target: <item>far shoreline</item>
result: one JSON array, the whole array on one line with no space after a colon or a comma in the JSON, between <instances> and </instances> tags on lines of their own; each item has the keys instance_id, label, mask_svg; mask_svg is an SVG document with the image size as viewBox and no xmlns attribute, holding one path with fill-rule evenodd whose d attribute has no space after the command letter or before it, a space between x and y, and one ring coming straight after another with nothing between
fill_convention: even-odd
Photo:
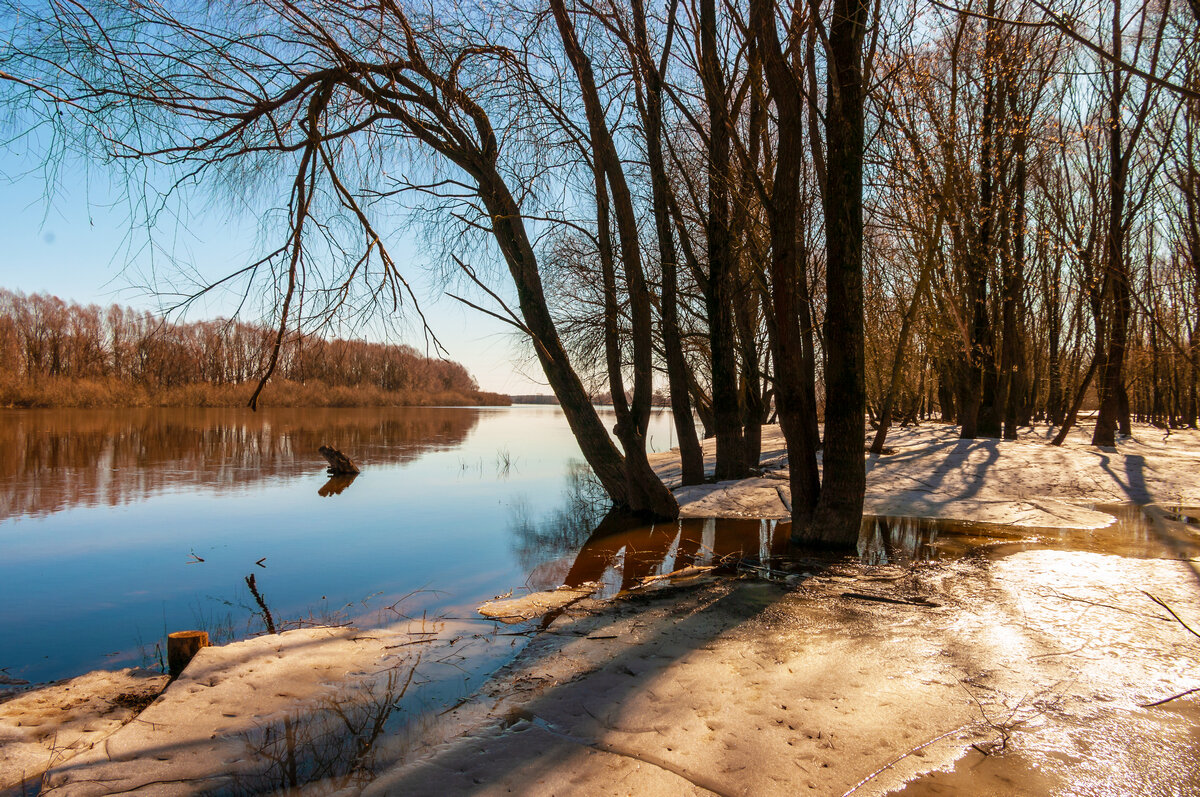
<instances>
[{"instance_id":1,"label":"far shoreline","mask_svg":"<svg viewBox=\"0 0 1200 797\"><path fill-rule=\"evenodd\" d=\"M249 381L233 384L190 383L163 389L153 389L116 380L46 378L0 384L0 409L115 409L178 408L246 408L257 382ZM300 382L288 380L272 380L262 393L258 404L263 408L445 407L494 407L511 406L514 400L508 395L483 391L444 390L440 391L405 390L389 391L370 385L331 385L319 380Z\"/></svg>"}]
</instances>

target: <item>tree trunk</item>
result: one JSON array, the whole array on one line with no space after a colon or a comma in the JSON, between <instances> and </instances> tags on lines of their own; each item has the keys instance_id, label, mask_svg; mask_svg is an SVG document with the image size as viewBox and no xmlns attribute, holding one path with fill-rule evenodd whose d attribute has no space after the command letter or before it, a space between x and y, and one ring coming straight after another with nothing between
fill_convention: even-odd
<instances>
[{"instance_id":1,"label":"tree trunk","mask_svg":"<svg viewBox=\"0 0 1200 797\"><path fill-rule=\"evenodd\" d=\"M616 506L633 510L645 509L631 500L625 473L625 463L596 412L562 345L548 308L535 256L526 233L519 208L493 164L479 164L479 192L492 220L492 231L508 266L516 288L523 319L546 377L559 402L585 459Z\"/></svg>"},{"instance_id":2,"label":"tree trunk","mask_svg":"<svg viewBox=\"0 0 1200 797\"><path fill-rule=\"evenodd\" d=\"M550 7L556 21L565 50L580 86L596 161L610 187L621 252L621 263L629 296L633 350L633 395L628 420L619 419L614 431L625 451L625 468L633 510L664 518L678 517L678 507L674 497L650 467L646 455L646 435L653 389L653 336L650 297L642 266L638 226L628 185L608 127L590 63L582 51L563 0L550 0Z\"/></svg>"},{"instance_id":3,"label":"tree trunk","mask_svg":"<svg viewBox=\"0 0 1200 797\"><path fill-rule=\"evenodd\" d=\"M708 171L708 212L705 222L709 267L705 296L710 335L712 394L717 444L715 474L716 480L737 479L746 476L748 464L744 444L739 403L734 304L736 300L734 278L735 267L729 228L729 197L731 176L730 137L725 81L716 41L716 23L715 0L699 0L699 71L709 112Z\"/></svg>"},{"instance_id":4,"label":"tree trunk","mask_svg":"<svg viewBox=\"0 0 1200 797\"><path fill-rule=\"evenodd\" d=\"M1002 372L1006 381L1003 438L1010 440L1017 439L1018 425L1024 416L1028 393L1027 359L1025 355L1025 336L1022 322L1026 267L1025 245L1027 169L1027 118L1019 112L1015 79L1010 78L1008 89L1009 114L1014 128L1011 156L1015 160L1012 191L1014 198L1011 257L1006 258L1007 271L1005 275L1002 318L1003 324Z\"/></svg>"},{"instance_id":5,"label":"tree trunk","mask_svg":"<svg viewBox=\"0 0 1200 797\"><path fill-rule=\"evenodd\" d=\"M636 55L646 82L644 119L648 166L651 176L652 204L662 272L661 325L672 411L680 452L682 485L698 484L704 481L703 453L696 430L689 397L686 363L678 321L678 270L668 195L671 191L662 146L663 117L662 112L663 84L659 68L650 54L643 0L632 0Z\"/></svg>"},{"instance_id":6,"label":"tree trunk","mask_svg":"<svg viewBox=\"0 0 1200 797\"><path fill-rule=\"evenodd\" d=\"M995 404L997 385L993 335L988 314L987 287L992 251L996 109L995 63L999 46L998 23L995 12L996 0L988 0L984 52L984 104L981 122L981 138L977 237L967 257L966 287L967 309L966 317L970 332L967 355L966 378L960 388L960 408L961 438L999 437L1001 433L999 413Z\"/></svg>"},{"instance_id":7,"label":"tree trunk","mask_svg":"<svg viewBox=\"0 0 1200 797\"><path fill-rule=\"evenodd\" d=\"M803 336L800 324L802 287L805 277L798 249L799 180L803 146L801 127L803 93L781 49L775 25L774 5L766 0L751 0L751 22L767 82L778 112L777 149L768 216L771 250L770 264L771 294L770 332L774 366L776 411L788 452L792 506L793 529L808 527L822 487L816 461L816 408L810 397Z\"/></svg>"},{"instance_id":8,"label":"tree trunk","mask_svg":"<svg viewBox=\"0 0 1200 797\"><path fill-rule=\"evenodd\" d=\"M1130 288L1124 254L1124 209L1128 162L1123 151L1121 119L1124 85L1120 67L1114 63L1111 71L1110 126L1108 141L1110 169L1110 198L1105 260L1106 282L1112 309L1107 341L1098 337L1097 346L1107 347L1100 383L1100 407L1092 440L1092 445L1110 447L1116 444L1115 436L1122 413L1123 371L1127 332L1131 307ZM1113 12L1112 30L1114 52L1119 54L1121 45L1121 3L1115 2Z\"/></svg>"},{"instance_id":9,"label":"tree trunk","mask_svg":"<svg viewBox=\"0 0 1200 797\"><path fill-rule=\"evenodd\" d=\"M827 354L824 458L821 494L812 525L800 530L801 541L837 547L855 547L859 538L865 489L864 445L865 375L862 257L862 185L864 134L862 44L869 11L866 0L834 0L829 28L828 101L826 112L826 174L824 201L827 256L826 273L827 296L825 346Z\"/></svg>"}]
</instances>

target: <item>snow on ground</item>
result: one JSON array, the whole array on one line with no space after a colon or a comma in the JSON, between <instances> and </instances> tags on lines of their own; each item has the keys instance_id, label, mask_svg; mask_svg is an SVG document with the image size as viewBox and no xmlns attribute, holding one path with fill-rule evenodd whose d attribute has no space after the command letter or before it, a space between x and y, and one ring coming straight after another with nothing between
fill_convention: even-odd
<instances>
[{"instance_id":1,"label":"snow on ground","mask_svg":"<svg viewBox=\"0 0 1200 797\"><path fill-rule=\"evenodd\" d=\"M1200 505L1200 430L1177 430L1170 433L1142 424L1113 450L1089 446L1091 426L1077 427L1062 447L1051 447L1052 431L1043 425L1024 429L1016 442L991 439L959 440L956 425L929 424L891 430L887 439L888 455L864 454L867 476L866 513L882 515L899 515L1053 528L1098 528L1112 523L1111 515L1093 510L1087 505L1123 502ZM791 513L785 445L778 425L763 431L762 477L675 489L685 517L745 517L786 519ZM679 485L678 451L651 455L651 463L668 484ZM714 441L705 441L705 456L710 468L715 455Z\"/></svg>"},{"instance_id":2,"label":"snow on ground","mask_svg":"<svg viewBox=\"0 0 1200 797\"><path fill-rule=\"evenodd\" d=\"M65 760L95 745L127 723L158 695L168 681L167 676L141 669L124 669L115 671L96 671L16 697L0 704L0 790L16 786L26 779L37 776L49 766Z\"/></svg>"},{"instance_id":3,"label":"snow on ground","mask_svg":"<svg viewBox=\"0 0 1200 797\"><path fill-rule=\"evenodd\" d=\"M134 720L102 739L92 739L90 748L54 766L44 780L47 793L70 795L114 794L142 790L156 794L190 794L219 788L252 791L271 775L269 762L294 752L300 735L313 736L313 728L299 729L298 719L322 708L343 709L348 694L368 692L381 673L402 664L407 652L388 648L384 636L367 636L349 627L294 630L201 650L175 682Z\"/></svg>"}]
</instances>

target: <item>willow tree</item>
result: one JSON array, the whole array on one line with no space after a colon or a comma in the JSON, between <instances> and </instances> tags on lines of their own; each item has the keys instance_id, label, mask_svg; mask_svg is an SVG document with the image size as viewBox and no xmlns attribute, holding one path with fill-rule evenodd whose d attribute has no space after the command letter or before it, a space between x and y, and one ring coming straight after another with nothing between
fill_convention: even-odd
<instances>
[{"instance_id":1,"label":"willow tree","mask_svg":"<svg viewBox=\"0 0 1200 797\"><path fill-rule=\"evenodd\" d=\"M777 117L776 165L770 198L772 260L771 265L776 371L776 401L788 448L795 541L805 545L854 546L858 541L865 490L865 403L862 251L863 243L863 180L865 71L864 44L869 18L866 0L833 0L826 19L818 2L793 7L780 24L774 3L756 0L751 3L751 26ZM799 321L806 288L796 246L805 104L816 92L807 91L810 73L816 72L814 47L803 45L809 31L824 44L826 78L823 143L813 136L810 144L823 162L821 192L826 251L825 383L826 387L824 452L821 473L816 469L815 405L802 328Z\"/></svg>"},{"instance_id":2,"label":"willow tree","mask_svg":"<svg viewBox=\"0 0 1200 797\"><path fill-rule=\"evenodd\" d=\"M386 243L387 203L404 190L437 195L463 230L482 231L494 242L518 300L513 311L476 268L459 258L464 273L496 303L487 311L526 334L586 459L616 505L663 518L678 514L675 499L646 463L644 431L649 405L648 340L637 350L633 423L619 432L625 455L611 441L560 338L544 290L535 241L540 220L551 215L533 190L545 165L537 159L546 132L526 123L523 94L511 90L529 78L510 18L463 6L419 11L389 0L365 6L352 0L233 0L196 7L102 1L86 4L52 0L38 10L9 6L10 38L0 69L7 82L6 101L31 128L53 128L63 145L86 157L146 169L162 188L150 194L151 205L188 184L283 198L272 249L231 276L259 277L275 297L277 332L264 379L273 371L284 338L299 322L302 305L325 300L332 313L356 289L383 298L392 311L415 308L415 297ZM636 282L636 263L626 262L631 291L642 294L635 334L644 334L649 321L645 287ZM562 28L564 48L588 91L567 27ZM610 157L598 159L610 186L620 191ZM622 245L631 244L629 230L621 229ZM601 130L592 143L605 146Z\"/></svg>"}]
</instances>

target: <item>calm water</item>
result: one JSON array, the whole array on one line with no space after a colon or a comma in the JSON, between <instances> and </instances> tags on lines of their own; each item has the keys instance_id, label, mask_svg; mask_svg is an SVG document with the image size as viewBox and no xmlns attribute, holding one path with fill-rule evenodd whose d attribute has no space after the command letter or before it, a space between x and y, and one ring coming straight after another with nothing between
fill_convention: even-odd
<instances>
[{"instance_id":1,"label":"calm water","mask_svg":"<svg viewBox=\"0 0 1200 797\"><path fill-rule=\"evenodd\" d=\"M787 555L788 523L687 520L650 527L608 516L563 417L556 407L511 408L291 409L252 413L247 410L0 411L0 678L42 682L104 667L158 664L156 646L168 630L207 629L218 643L260 632L263 627L243 579L252 572L277 621L384 623L423 613L478 621L475 605L506 592L599 582L605 596L686 565L763 561ZM1196 556L1200 551L1191 532L1167 541L1132 507L1118 507L1115 526L1095 532L1066 532L899 518L867 518L858 552L868 565L954 557L985 549L996 555L1032 547L1056 547L1140 556ZM330 479L317 449L324 443L344 450L365 470L354 480ZM652 418L651 448L662 450L674 444L669 413ZM494 644L473 669L478 676L502 653Z\"/></svg>"},{"instance_id":2,"label":"calm water","mask_svg":"<svg viewBox=\"0 0 1200 797\"><path fill-rule=\"evenodd\" d=\"M511 408L230 410L0 411L0 676L39 682L98 668L157 663L155 647L166 631L205 627L220 641L262 630L243 580L251 572L276 618L347 619L362 623L385 620L386 608L405 595L401 611L470 615L478 602L514 589L556 587L600 514L562 412L552 406ZM325 443L343 450L362 465L364 473L349 483L331 482L316 448ZM652 447L666 449L673 443L668 414L652 419Z\"/></svg>"}]
</instances>

